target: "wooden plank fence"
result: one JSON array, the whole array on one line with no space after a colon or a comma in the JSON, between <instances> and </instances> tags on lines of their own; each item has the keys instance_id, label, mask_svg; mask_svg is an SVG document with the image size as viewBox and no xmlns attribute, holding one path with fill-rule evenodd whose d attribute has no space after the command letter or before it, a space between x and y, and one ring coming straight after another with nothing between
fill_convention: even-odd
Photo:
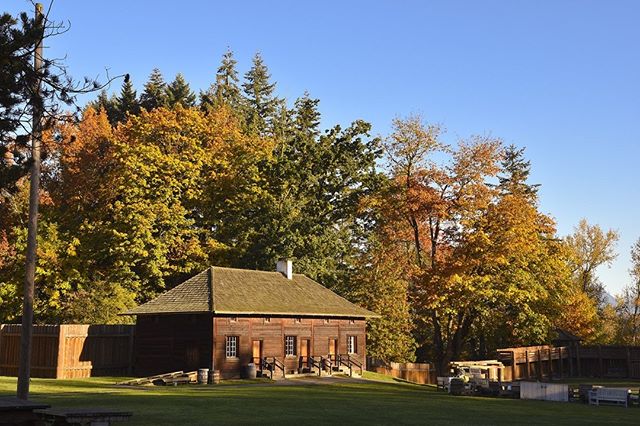
<instances>
[{"instance_id":1,"label":"wooden plank fence","mask_svg":"<svg viewBox=\"0 0 640 426\"><path fill-rule=\"evenodd\" d=\"M576 345L574 350L576 359L575 366L575 375L586 377L600 377L640 379L640 346L606 345Z\"/></svg>"},{"instance_id":2,"label":"wooden plank fence","mask_svg":"<svg viewBox=\"0 0 640 426\"><path fill-rule=\"evenodd\" d=\"M34 325L31 373L32 377L51 378L82 378L96 376L115 376L132 375L134 325L88 325L65 324L61 325ZM5 324L0 326L0 376L17 376L20 345L21 324Z\"/></svg>"},{"instance_id":3,"label":"wooden plank fence","mask_svg":"<svg viewBox=\"0 0 640 426\"><path fill-rule=\"evenodd\" d=\"M374 372L401 379L414 383L423 384L436 384L437 380L435 368L431 363L391 363L387 366L382 363L374 361L370 361L368 365L368 369Z\"/></svg>"}]
</instances>

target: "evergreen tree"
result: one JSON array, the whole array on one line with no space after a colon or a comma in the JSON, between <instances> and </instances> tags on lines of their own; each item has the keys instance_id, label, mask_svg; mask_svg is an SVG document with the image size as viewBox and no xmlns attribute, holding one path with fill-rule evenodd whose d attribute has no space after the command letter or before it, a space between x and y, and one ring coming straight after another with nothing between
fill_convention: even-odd
<instances>
[{"instance_id":1,"label":"evergreen tree","mask_svg":"<svg viewBox=\"0 0 640 426\"><path fill-rule=\"evenodd\" d=\"M253 64L251 68L245 75L245 82L242 84L247 102L247 123L250 131L263 135L272 133L273 129L273 119L277 109L278 101L273 95L276 84L270 82L271 76L260 54L258 52L253 59Z\"/></svg>"},{"instance_id":2,"label":"evergreen tree","mask_svg":"<svg viewBox=\"0 0 640 426\"><path fill-rule=\"evenodd\" d=\"M147 82L144 87L144 91L141 95L140 100L141 107L149 111L161 106L166 106L167 102L167 86L159 69L155 68L152 72Z\"/></svg>"},{"instance_id":3,"label":"evergreen tree","mask_svg":"<svg viewBox=\"0 0 640 426\"><path fill-rule=\"evenodd\" d=\"M106 91L102 90L95 101L89 103L88 105L98 111L102 110L106 113L110 123L114 125L117 121L117 98L113 94L110 98Z\"/></svg>"},{"instance_id":4,"label":"evergreen tree","mask_svg":"<svg viewBox=\"0 0 640 426\"><path fill-rule=\"evenodd\" d=\"M173 81L167 87L166 92L168 105L173 106L180 103L183 107L187 108L195 106L196 102L196 95L191 90L188 84L181 73L178 73Z\"/></svg>"},{"instance_id":5,"label":"evergreen tree","mask_svg":"<svg viewBox=\"0 0 640 426\"><path fill-rule=\"evenodd\" d=\"M319 135L319 129L321 113L318 110L319 99L314 99L310 98L309 93L305 92L303 96L295 101L295 119L294 121L296 130L300 133L315 137Z\"/></svg>"},{"instance_id":6,"label":"evergreen tree","mask_svg":"<svg viewBox=\"0 0 640 426\"><path fill-rule=\"evenodd\" d=\"M513 145L509 145L505 150L503 159L501 163L502 173L498 176L499 180L498 188L503 195L507 194L523 196L531 201L536 199L539 184L528 184L527 182L530 172L530 161L524 160L524 148L518 149Z\"/></svg>"},{"instance_id":7,"label":"evergreen tree","mask_svg":"<svg viewBox=\"0 0 640 426\"><path fill-rule=\"evenodd\" d=\"M231 107L234 110L239 111L242 105L242 97L239 82L238 73L236 68L237 62L234 58L232 50L228 50L223 56L221 64L216 73L216 82L211 86L207 92L201 93L201 105L220 105L224 104Z\"/></svg>"},{"instance_id":8,"label":"evergreen tree","mask_svg":"<svg viewBox=\"0 0 640 426\"><path fill-rule=\"evenodd\" d=\"M294 111L288 109L284 99L277 99L275 105L275 112L272 118L271 131L269 132L282 143L286 143L287 139L291 138L293 127L293 115Z\"/></svg>"},{"instance_id":9,"label":"evergreen tree","mask_svg":"<svg viewBox=\"0 0 640 426\"><path fill-rule=\"evenodd\" d=\"M116 99L115 107L116 113L116 122L122 122L126 121L128 113L134 115L140 113L140 105L137 97L137 93L129 79L126 79L122 86L120 94Z\"/></svg>"}]
</instances>

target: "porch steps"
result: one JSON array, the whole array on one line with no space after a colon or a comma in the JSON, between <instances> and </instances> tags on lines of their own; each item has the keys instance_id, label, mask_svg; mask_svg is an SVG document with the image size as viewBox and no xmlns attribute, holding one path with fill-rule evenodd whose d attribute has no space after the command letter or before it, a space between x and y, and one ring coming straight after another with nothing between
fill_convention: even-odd
<instances>
[{"instance_id":1,"label":"porch steps","mask_svg":"<svg viewBox=\"0 0 640 426\"><path fill-rule=\"evenodd\" d=\"M274 381L281 380L296 378L302 378L306 377L317 378L323 378L335 376L345 376L349 377L349 373L348 368L342 368L336 369L332 372L322 371L320 377L316 372L300 373L287 373L284 378L280 374L272 376ZM270 377L269 372L265 372L263 373L259 371L258 375L262 377ZM354 371L351 377L355 378L359 378L362 376Z\"/></svg>"}]
</instances>

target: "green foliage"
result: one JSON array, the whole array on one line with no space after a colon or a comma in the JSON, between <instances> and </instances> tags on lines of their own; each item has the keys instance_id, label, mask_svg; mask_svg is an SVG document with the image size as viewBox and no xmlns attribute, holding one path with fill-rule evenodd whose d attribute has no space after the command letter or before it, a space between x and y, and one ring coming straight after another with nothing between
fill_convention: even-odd
<instances>
[{"instance_id":1,"label":"green foliage","mask_svg":"<svg viewBox=\"0 0 640 426\"><path fill-rule=\"evenodd\" d=\"M140 111L140 104L137 98L137 94L130 79L126 80L122 86L120 94L116 99L115 106L115 114L116 122L122 122L126 121L129 115L137 115Z\"/></svg>"},{"instance_id":2,"label":"green foliage","mask_svg":"<svg viewBox=\"0 0 640 426\"><path fill-rule=\"evenodd\" d=\"M96 110L102 110L106 113L110 123L115 125L118 121L118 101L117 97L113 94L110 98L106 91L102 90L96 100L88 104L88 107L93 108Z\"/></svg>"},{"instance_id":3,"label":"green foliage","mask_svg":"<svg viewBox=\"0 0 640 426\"><path fill-rule=\"evenodd\" d=\"M210 87L208 91L201 93L201 106L220 106L224 104L233 110L237 111L241 111L243 107L243 99L239 83L238 73L236 68L237 62L234 58L232 50L228 50L223 56L221 64L216 73L215 83Z\"/></svg>"},{"instance_id":4,"label":"green foliage","mask_svg":"<svg viewBox=\"0 0 640 426\"><path fill-rule=\"evenodd\" d=\"M245 94L247 106L247 124L250 131L262 135L273 134L274 116L278 108L278 99L274 96L274 92L276 84L270 81L271 77L267 67L264 62L260 53L256 53L253 59L253 63L250 69L245 75L245 81L242 85Z\"/></svg>"},{"instance_id":5,"label":"green foliage","mask_svg":"<svg viewBox=\"0 0 640 426\"><path fill-rule=\"evenodd\" d=\"M530 172L530 162L524 159L525 148L517 149L515 145L510 145L505 148L503 159L501 163L502 173L498 176L499 182L498 187L502 194L506 194L522 196L528 199L535 200L537 196L537 192L540 184L527 184Z\"/></svg>"},{"instance_id":6,"label":"green foliage","mask_svg":"<svg viewBox=\"0 0 640 426\"><path fill-rule=\"evenodd\" d=\"M368 323L369 354L386 362L413 360L415 355L432 360L442 369L448 360L462 356L487 357L497 347L547 342L554 327L567 329L591 341L622 327L613 316L614 329L598 321L596 304L588 290L595 286L594 268L611 261L614 236L582 225L567 241L557 240L554 222L538 210L536 185L529 184L530 165L522 150L487 137L472 137L451 148L440 141L441 129L415 116L394 121L394 131L385 141L387 175L380 173L381 141L371 135L371 126L363 120L322 130L318 100L305 93L291 105L276 95L275 84L259 54L241 85L231 51L224 54L214 85L201 95L200 105L181 73L167 86L158 70L153 71L139 100L130 81L125 82L118 97L103 93L85 109L80 123L63 122L47 135L46 146L50 153L42 199L36 321L120 322L129 320L116 314L171 287L210 264L272 270L278 258L295 258L295 268L382 316ZM18 317L26 230L26 186L17 166L4 166L0 178L11 175L14 184L0 194L0 314L2 321L14 321ZM13 148L23 166L22 151Z\"/></svg>"},{"instance_id":7,"label":"green foliage","mask_svg":"<svg viewBox=\"0 0 640 426\"><path fill-rule=\"evenodd\" d=\"M181 105L182 107L187 108L195 106L196 102L196 95L191 90L189 85L186 81L181 73L178 73L175 78L166 88L166 101L169 106Z\"/></svg>"},{"instance_id":8,"label":"green foliage","mask_svg":"<svg viewBox=\"0 0 640 426\"><path fill-rule=\"evenodd\" d=\"M412 335L413 323L410 313L410 305L408 288L410 284L405 273L407 266L403 258L392 251L386 249L374 241L369 241L370 249L362 255L358 262L357 270L351 281L351 287L349 293L350 298L370 310L380 315L380 318L371 319L367 321L367 356L383 361L387 365L391 362L413 362L415 358L416 343Z\"/></svg>"},{"instance_id":9,"label":"green foliage","mask_svg":"<svg viewBox=\"0 0 640 426\"><path fill-rule=\"evenodd\" d=\"M149 111L162 106L167 106L168 102L167 97L167 86L159 69L154 68L148 80L144 86L144 90L140 97L140 106L148 111Z\"/></svg>"}]
</instances>

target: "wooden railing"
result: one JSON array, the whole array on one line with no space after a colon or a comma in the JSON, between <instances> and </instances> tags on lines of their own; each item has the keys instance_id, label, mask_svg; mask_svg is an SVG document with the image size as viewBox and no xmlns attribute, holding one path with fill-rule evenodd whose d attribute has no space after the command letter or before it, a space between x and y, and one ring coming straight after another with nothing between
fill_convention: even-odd
<instances>
[{"instance_id":1,"label":"wooden railing","mask_svg":"<svg viewBox=\"0 0 640 426\"><path fill-rule=\"evenodd\" d=\"M273 377L273 373L277 370L281 370L283 378L286 378L285 371L285 366L283 362L279 360L275 357L263 357L261 364L261 369L264 371L269 371L271 380Z\"/></svg>"},{"instance_id":2,"label":"wooden railing","mask_svg":"<svg viewBox=\"0 0 640 426\"><path fill-rule=\"evenodd\" d=\"M359 374L362 375L363 369L363 365L357 360L353 358L348 354L344 355L337 355L337 362L338 366L342 365L349 368L349 376L352 376L353 372L353 368L355 367L359 369Z\"/></svg>"},{"instance_id":3,"label":"wooden railing","mask_svg":"<svg viewBox=\"0 0 640 426\"><path fill-rule=\"evenodd\" d=\"M322 368L322 369L326 370L328 369L330 373L333 369L334 363L331 358L332 356L330 355L327 357L320 356L320 361Z\"/></svg>"},{"instance_id":4,"label":"wooden railing","mask_svg":"<svg viewBox=\"0 0 640 426\"><path fill-rule=\"evenodd\" d=\"M317 368L318 370L318 376L321 376L322 368L323 370L322 363L322 357L320 361L317 360L313 357L308 357L308 363L310 368Z\"/></svg>"}]
</instances>

